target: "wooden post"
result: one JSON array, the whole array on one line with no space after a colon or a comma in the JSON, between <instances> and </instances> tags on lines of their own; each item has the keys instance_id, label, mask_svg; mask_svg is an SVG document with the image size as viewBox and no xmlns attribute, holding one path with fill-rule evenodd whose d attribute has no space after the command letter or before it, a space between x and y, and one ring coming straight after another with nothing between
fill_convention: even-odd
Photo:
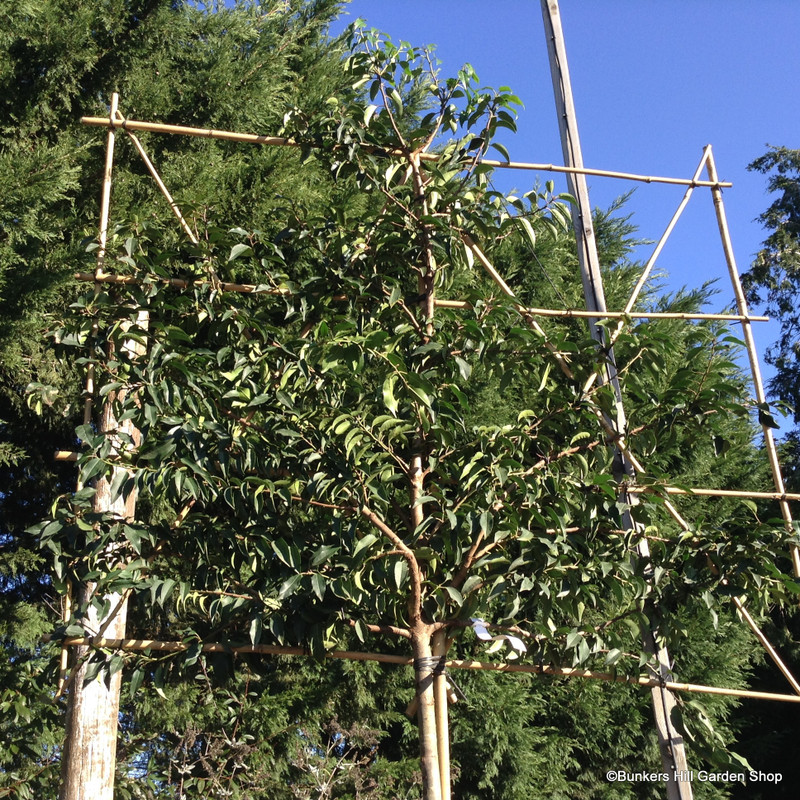
<instances>
[{"instance_id":1,"label":"wooden post","mask_svg":"<svg viewBox=\"0 0 800 800\"><path fill-rule=\"evenodd\" d=\"M106 680L100 677L85 683L89 647L77 647L67 698L66 733L62 756L62 767L59 800L113 800L116 758L119 701L122 673L118 672ZM78 587L76 594L79 607L86 608L80 624L93 635L119 638L125 635L128 594L112 594L102 597L107 612L101 613L90 604L96 593L96 584L90 582ZM113 403L124 397L125 388L107 397L97 421L97 430L111 437L116 453L138 443L139 433L128 420L120 423L114 418ZM92 510L127 520L133 520L135 509L135 494L113 500L110 489L114 476L123 467L116 467L109 476L97 479ZM108 133L106 163L101 202L101 215L97 271L101 273L106 251L114 145L114 127ZM93 370L87 382L85 413L87 420L92 420L92 397L95 377ZM122 347L132 355L141 354L142 346L133 341L128 341ZM118 96L114 93L111 104L111 120L117 112ZM147 312L140 310L138 324L144 328L147 323Z\"/></svg>"},{"instance_id":2,"label":"wooden post","mask_svg":"<svg viewBox=\"0 0 800 800\"><path fill-rule=\"evenodd\" d=\"M541 0L542 9L565 164L569 167L584 168L558 4L557 0ZM568 185L577 202L572 211L586 305L589 311L606 312L606 306L585 174L577 172L568 175ZM663 765L668 776L667 793L669 800L692 800L691 782L675 779L676 775L688 774L683 740L671 725L671 712L675 705L675 697L661 684L652 689L655 721ZM616 419L610 421L620 435L626 431L626 423L613 348L606 348L604 332L595 319L589 319L590 334L607 353L603 381L612 387L615 395ZM669 658L665 648L658 646L652 630L643 630L643 647L654 659L657 665L654 677L663 682L670 680ZM635 480L635 469L625 451L617 446L615 458L620 479ZM631 500L626 490L621 490L620 499L628 508L623 517L625 529L640 530L630 510ZM643 559L649 558L649 546L643 535L637 549Z\"/></svg>"}]
</instances>

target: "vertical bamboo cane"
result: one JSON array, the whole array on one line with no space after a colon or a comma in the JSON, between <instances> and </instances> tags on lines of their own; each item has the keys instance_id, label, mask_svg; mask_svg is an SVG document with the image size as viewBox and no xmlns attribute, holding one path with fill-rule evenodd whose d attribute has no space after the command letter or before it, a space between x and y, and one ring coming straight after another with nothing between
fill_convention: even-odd
<instances>
[{"instance_id":1,"label":"vertical bamboo cane","mask_svg":"<svg viewBox=\"0 0 800 800\"><path fill-rule=\"evenodd\" d=\"M101 197L100 220L98 241L99 245L95 273L95 277L99 277L104 271L108 232L110 201L115 141L115 129L112 125L108 131L106 156ZM95 366L92 360L88 365L85 389L84 412L84 424L91 422L93 409L93 398L95 386ZM118 93L114 93L111 98L110 113L110 121L117 117L119 98ZM95 285L95 294L100 292L100 283Z\"/></svg>"},{"instance_id":2,"label":"vertical bamboo cane","mask_svg":"<svg viewBox=\"0 0 800 800\"><path fill-rule=\"evenodd\" d=\"M670 679L669 658L666 649L658 646L653 630L643 628L643 649L654 657L657 667L653 674L662 684L652 690L654 715L663 765L669 778L666 785L669 800L692 800L691 784L675 776L688 772L683 739L672 727L670 717L676 698L662 685ZM541 0L549 56L563 152L566 166L583 168L582 155L558 4L557 0ZM568 175L568 185L577 202L572 211L587 310L602 312L607 311L585 174ZM606 347L604 332L595 319L589 319L590 334L607 353L602 381L611 386L615 394L616 420L609 420L620 435L627 429L613 347ZM625 451L617 446L614 460L619 478L635 479L635 469ZM641 531L630 510L631 499L624 489L620 491L620 499L629 509L623 513L624 526L633 531ZM641 536L638 547L640 557L649 559L649 548L646 538Z\"/></svg>"},{"instance_id":3,"label":"vertical bamboo cane","mask_svg":"<svg viewBox=\"0 0 800 800\"><path fill-rule=\"evenodd\" d=\"M99 246L95 274L96 278L102 273L106 250L115 139L115 128L110 125L107 136L107 144L101 198L99 236ZM88 424L92 421L93 409L93 398L95 387L95 362L89 361L84 389L84 400L83 423ZM64 691L69 662L69 650L63 646L60 655L59 677L56 698L60 697ZM62 622L67 625L71 617L73 595L71 583L68 579L64 601L62 605ZM112 93L109 119L113 120L118 113L119 93ZM79 477L76 488L79 492L83 485ZM100 285L95 283L95 295L100 291ZM94 337L97 328L94 324L92 332Z\"/></svg>"},{"instance_id":4,"label":"vertical bamboo cane","mask_svg":"<svg viewBox=\"0 0 800 800\"><path fill-rule=\"evenodd\" d=\"M717 187L711 189L723 249L735 297L738 313L743 316L748 317L748 306L740 279L731 241L721 189ZM767 402L750 319L742 319L741 325L748 356L757 401L760 405ZM772 429L762 424L764 439L776 491L782 495L786 492ZM779 502L785 529L790 536L795 535L792 514L787 500L782 498ZM800 578L800 553L797 546L792 543L790 552L795 576ZM709 157L707 163L707 170L710 180L717 181L717 171L713 155L709 147Z\"/></svg>"},{"instance_id":5,"label":"vertical bamboo cane","mask_svg":"<svg viewBox=\"0 0 800 800\"><path fill-rule=\"evenodd\" d=\"M436 718L437 750L438 750L442 800L450 800L451 796L450 756L449 732L447 679L444 670L437 670L434 677L434 695ZM445 631L438 631L432 637L432 653L434 657L444 658L447 651L447 639Z\"/></svg>"}]
</instances>

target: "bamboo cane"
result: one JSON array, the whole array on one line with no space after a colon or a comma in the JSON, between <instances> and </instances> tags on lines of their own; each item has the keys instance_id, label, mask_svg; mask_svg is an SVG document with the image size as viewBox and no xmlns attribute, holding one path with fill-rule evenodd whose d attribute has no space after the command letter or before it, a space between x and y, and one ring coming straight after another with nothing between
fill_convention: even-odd
<instances>
[{"instance_id":1,"label":"bamboo cane","mask_svg":"<svg viewBox=\"0 0 800 800\"><path fill-rule=\"evenodd\" d=\"M627 302L625 308L625 313L630 313L639 295L651 273L655 265L656 261L693 193L695 187L693 183L686 191L682 200L657 244ZM693 180L698 179L710 155L710 146L707 146L704 150L701 160L693 176Z\"/></svg>"},{"instance_id":2,"label":"bamboo cane","mask_svg":"<svg viewBox=\"0 0 800 800\"><path fill-rule=\"evenodd\" d=\"M748 316L748 306L741 283L732 245L721 191L718 186L711 190L723 249L739 313ZM772 430L766 425L762 425L765 445L786 531L790 536L794 536L793 518L789 507L776 446ZM756 397L759 405L767 402L751 325L746 319L741 324L749 360ZM800 578L800 552L796 544L791 544L790 551L795 576ZM714 158L709 145L709 156L707 164L707 170L710 180L716 180L717 172Z\"/></svg>"},{"instance_id":3,"label":"bamboo cane","mask_svg":"<svg viewBox=\"0 0 800 800\"><path fill-rule=\"evenodd\" d=\"M514 301L517 297L491 262L476 243L467 234L462 234L462 239L503 293ZM547 340L544 330L532 316L525 313L525 307L518 305L519 312L524 315L531 326L543 339L547 348L553 356L562 372L569 379L574 379L574 375L565 358L551 342ZM638 472L644 472L643 467L629 449L623 435L618 432L601 411L597 409L596 415L598 420L617 446L625 452L633 468Z\"/></svg>"},{"instance_id":4,"label":"bamboo cane","mask_svg":"<svg viewBox=\"0 0 800 800\"><path fill-rule=\"evenodd\" d=\"M563 678L572 678L576 677L636 685L648 688L660 686L676 691L796 703L800 703L800 696L710 686L699 684L668 681L664 682L645 676L629 676L584 669L509 663L483 662L475 660L447 659L444 666L448 669L457 669L534 674ZM264 645L233 645L222 643L201 643L136 639L118 639L91 637L70 637L61 642L68 647L90 646L96 648L129 651L183 652L199 644L202 652L292 656L310 656L308 649L299 647ZM407 656L353 651L327 651L324 658L338 660L367 661L405 666L413 666L413 659ZM42 640L49 641L51 637L45 636Z\"/></svg>"},{"instance_id":5,"label":"bamboo cane","mask_svg":"<svg viewBox=\"0 0 800 800\"><path fill-rule=\"evenodd\" d=\"M105 163L101 195L101 201L97 259L95 272L91 279L94 280L103 273L103 266L105 261L108 231L113 163L115 143L115 129L112 124L108 131ZM91 360L88 366L85 387L84 414L84 424L91 423L92 415L95 375L95 364ZM106 123L112 122L118 111L119 97L118 93L112 93L110 108L110 115ZM93 328L93 333L96 333L96 324ZM95 287L95 292L99 292L99 287Z\"/></svg>"},{"instance_id":6,"label":"bamboo cane","mask_svg":"<svg viewBox=\"0 0 800 800\"><path fill-rule=\"evenodd\" d=\"M550 309L535 307L520 307L527 314L550 317L617 319L625 318L638 319L670 319L690 321L697 320L739 321L746 319L751 321L768 322L770 318L766 316L754 316L744 317L738 314L709 313L693 312L639 312L617 311L596 312L583 309ZM471 308L472 304L468 301L436 299L436 305L445 308L462 309Z\"/></svg>"},{"instance_id":7,"label":"bamboo cane","mask_svg":"<svg viewBox=\"0 0 800 800\"><path fill-rule=\"evenodd\" d=\"M520 311L529 315L550 317L587 318L591 317L615 319L623 318L640 319L658 319L739 321L746 320L758 322L769 322L769 316L713 313L663 312L631 312L621 311L591 312L581 309L552 309L519 306ZM279 288L265 287L252 284L241 284L222 281L218 287L223 291L254 294L283 295L291 295L293 291L285 287ZM142 279L134 276L105 273L97 275L81 272L73 274L77 281L132 285L142 285ZM156 278L158 282L182 289L206 283L202 280L197 281L175 278ZM472 304L468 301L436 299L434 305L444 308L462 309L471 308ZM345 295L337 295L334 299L345 300Z\"/></svg>"},{"instance_id":8,"label":"bamboo cane","mask_svg":"<svg viewBox=\"0 0 800 800\"><path fill-rule=\"evenodd\" d=\"M289 288L268 287L250 284L242 284L223 282L216 287L223 291L254 294L263 294L280 296L293 294ZM144 282L136 276L121 275L110 273L103 273L97 276L81 272L74 275L75 279L79 281L96 281L100 283L105 283L127 285L140 285ZM191 280L175 278L156 278L156 282L166 284L181 289L191 288L192 286L203 285L211 282L207 280Z\"/></svg>"},{"instance_id":9,"label":"bamboo cane","mask_svg":"<svg viewBox=\"0 0 800 800\"><path fill-rule=\"evenodd\" d=\"M442 800L450 800L451 796L449 728L448 719L448 702L447 679L443 670L438 670L434 677L434 691L436 722L436 727ZM439 658L446 656L447 646L447 637L444 629L435 633L432 640L432 655Z\"/></svg>"},{"instance_id":10,"label":"bamboo cane","mask_svg":"<svg viewBox=\"0 0 800 800\"><path fill-rule=\"evenodd\" d=\"M647 263L626 305L623 313L632 318L636 318L631 311L654 266L661 251L687 204L694 190L694 186L690 186L685 193L682 200L661 237L653 253ZM697 319L724 319L739 320L741 315L694 315L686 318ZM624 321L619 323L609 338L609 345L613 347L625 326ZM693 178L698 178L707 161L710 152L707 146ZM584 387L584 393L588 392L600 375L595 371L587 380Z\"/></svg>"},{"instance_id":11,"label":"bamboo cane","mask_svg":"<svg viewBox=\"0 0 800 800\"><path fill-rule=\"evenodd\" d=\"M671 675L669 655L665 646L657 642L655 629L650 624L642 626L643 648L652 658L654 676L659 682L651 690L656 732L663 765L669 776L666 787L669 800L692 800L692 788L689 782L676 778L686 773L687 765L683 738L672 722L672 715L676 702L674 695L663 685ZM578 124L571 85L564 37L557 0L540 0L543 17L560 134L565 164L581 169L583 165ZM605 313L607 309L590 204L586 175L578 173L569 177L568 186L576 201L571 210L586 307L588 311ZM588 320L589 331L603 357L602 367L597 371L600 380L612 389L615 400L614 415L603 416L619 438L627 430L627 423L613 346L595 317ZM614 455L619 481L622 477L635 481L636 469L617 438ZM618 496L623 505L623 527L633 532L640 532L641 528L632 513L626 482L619 485ZM637 549L644 562L649 564L649 546L646 536L640 536Z\"/></svg>"},{"instance_id":12,"label":"bamboo cane","mask_svg":"<svg viewBox=\"0 0 800 800\"><path fill-rule=\"evenodd\" d=\"M740 598L734 596L733 601L739 613L746 622L773 661L787 680L796 694L800 696L800 685L794 677L777 652L745 607Z\"/></svg>"},{"instance_id":13,"label":"bamboo cane","mask_svg":"<svg viewBox=\"0 0 800 800\"><path fill-rule=\"evenodd\" d=\"M709 488L695 488L687 489L669 486L629 485L626 490L631 494L652 493L664 492L669 495L688 495L735 498L759 500L777 500L783 502L790 500L795 501L800 500L800 494L783 492L767 492L740 490L729 490Z\"/></svg>"},{"instance_id":14,"label":"bamboo cane","mask_svg":"<svg viewBox=\"0 0 800 800\"><path fill-rule=\"evenodd\" d=\"M126 119L115 119L110 122L107 118L89 117L82 117L80 123L91 126L104 127L110 124L116 128L222 140L270 146L283 146L295 148L318 147L311 143L304 143L290 138L241 133L223 130L164 124ZM579 167L562 166L549 163L538 163L515 161L504 161L489 159L479 159L477 163L497 168L572 174L581 174L620 179L638 182L689 186L718 187L727 188L733 185L729 182L717 182L680 178L653 176L625 172ZM404 152L396 149L365 145L366 149L392 156L407 156ZM441 157L432 153L419 153L420 161L436 161Z\"/></svg>"},{"instance_id":15,"label":"bamboo cane","mask_svg":"<svg viewBox=\"0 0 800 800\"><path fill-rule=\"evenodd\" d=\"M116 135L113 126L108 129L101 197L97 261L95 271L95 276L101 273L105 258L107 241L114 152ZM93 401L95 389L95 365L93 359L90 359L87 369L84 391L83 425L91 423L93 414ZM59 661L59 680L55 697L60 697L66 688L69 654L66 648L62 648ZM72 612L72 584L68 581L62 612L63 622L68 625ZM110 105L109 122L113 120L118 111L119 97L118 93L112 93ZM98 329L96 321L92 327L92 337L96 335ZM79 477L76 488L79 492L83 485ZM99 293L99 287L95 284L95 294Z\"/></svg>"},{"instance_id":16,"label":"bamboo cane","mask_svg":"<svg viewBox=\"0 0 800 800\"><path fill-rule=\"evenodd\" d=\"M690 186L685 193L683 198L656 246L633 290L622 314L634 319L639 316L630 312L650 275L658 257L688 202L694 190L694 186ZM742 319L740 315L724 315L702 314L676 318L695 319L738 320ZM709 147L706 147L693 178L698 178L708 159ZM613 347L624 328L624 322L620 322L609 338L609 342ZM584 392L588 391L600 375L594 373L587 381L584 387ZM656 317L651 318L672 318L666 316ZM768 321L767 318L759 321Z\"/></svg>"},{"instance_id":17,"label":"bamboo cane","mask_svg":"<svg viewBox=\"0 0 800 800\"><path fill-rule=\"evenodd\" d=\"M146 166L179 222L181 226L193 244L198 245L199 241L183 216L181 210L177 205L138 138L132 131L126 129L127 134ZM114 119L124 119L117 109Z\"/></svg>"}]
</instances>

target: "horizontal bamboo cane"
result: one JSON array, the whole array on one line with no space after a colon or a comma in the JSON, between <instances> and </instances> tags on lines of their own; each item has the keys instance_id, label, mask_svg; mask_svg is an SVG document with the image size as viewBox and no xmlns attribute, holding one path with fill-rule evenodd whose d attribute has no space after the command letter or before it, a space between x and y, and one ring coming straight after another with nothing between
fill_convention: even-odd
<instances>
[{"instance_id":1,"label":"horizontal bamboo cane","mask_svg":"<svg viewBox=\"0 0 800 800\"><path fill-rule=\"evenodd\" d=\"M791 500L796 501L800 500L800 494L783 492L767 492L702 488L686 489L668 486L643 486L631 485L626 487L627 491L632 494L651 493L663 492L670 495L688 495L737 498L759 500L775 500L784 501Z\"/></svg>"},{"instance_id":2,"label":"horizontal bamboo cane","mask_svg":"<svg viewBox=\"0 0 800 800\"><path fill-rule=\"evenodd\" d=\"M172 125L133 120L110 120L106 117L81 117L81 123L92 126L122 128L126 130L136 130L230 141L271 146L283 146L297 148L312 146L289 138L259 135L221 130ZM478 163L497 168L563 173L576 173L634 181L639 182L716 188L731 187L733 183L653 176L606 170L560 166L553 164L480 159ZM403 151L391 148L383 148L375 146L369 149L388 155L405 156ZM436 161L440 157L436 154L422 153L418 157L424 161Z\"/></svg>"},{"instance_id":3,"label":"horizontal bamboo cane","mask_svg":"<svg viewBox=\"0 0 800 800\"><path fill-rule=\"evenodd\" d=\"M75 279L80 281L104 283L127 285L139 285L143 283L141 279L135 276L120 275L111 273L102 273L98 275L80 272L74 275ZM256 285L221 282L218 287L223 291L246 293L276 295L288 295L292 293L290 289L284 288L261 287ZM184 289L197 285L202 285L210 282L206 279L201 279L196 281L176 278L158 278L157 282L167 284L174 287Z\"/></svg>"},{"instance_id":4,"label":"horizontal bamboo cane","mask_svg":"<svg viewBox=\"0 0 800 800\"><path fill-rule=\"evenodd\" d=\"M534 307L525 307L523 311L530 314L549 317L602 318L615 318L629 317L633 319L655 319L748 321L769 322L769 316L745 316L734 314L668 312L635 312L629 313L622 311L592 312L580 309L550 309ZM137 285L143 282L135 276L120 275L112 273L102 273L98 275L83 272L74 274L76 280L87 282L95 282L128 285ZM252 284L222 283L218 284L222 291L276 295L288 295L292 292L287 288L265 288ZM179 288L189 288L190 286L207 283L205 279L194 281L176 278L159 278L158 281ZM438 307L460 309L468 308L472 305L467 301L437 299L435 302Z\"/></svg>"},{"instance_id":5,"label":"horizontal bamboo cane","mask_svg":"<svg viewBox=\"0 0 800 800\"><path fill-rule=\"evenodd\" d=\"M524 311L529 314L550 317L602 318L617 319L627 317L634 319L660 319L741 321L745 319L752 321L769 322L769 316L753 316L745 317L735 314L668 312L638 312L610 311L602 312L579 309L550 309L534 307L525 307ZM440 307L460 309L469 308L472 304L467 301L436 299L436 305Z\"/></svg>"},{"instance_id":6,"label":"horizontal bamboo cane","mask_svg":"<svg viewBox=\"0 0 800 800\"><path fill-rule=\"evenodd\" d=\"M445 664L446 668L549 675L555 677L578 677L650 687L662 686L661 682L646 676L627 676L588 670L547 666L484 662L474 660L446 659ZM94 637L73 637L62 640L64 646L89 646L97 648L135 651L182 652L189 650L196 643L134 639L109 639ZM662 685L671 690L796 703L800 703L800 696L716 687L697 684L667 681ZM310 656L309 650L303 648L266 645L242 645L234 646L221 643L201 643L202 652L214 652L267 655ZM325 657L331 659L358 661L369 661L411 666L413 658L399 655L350 651L327 651ZM53 637L45 636L43 640L48 641Z\"/></svg>"}]
</instances>

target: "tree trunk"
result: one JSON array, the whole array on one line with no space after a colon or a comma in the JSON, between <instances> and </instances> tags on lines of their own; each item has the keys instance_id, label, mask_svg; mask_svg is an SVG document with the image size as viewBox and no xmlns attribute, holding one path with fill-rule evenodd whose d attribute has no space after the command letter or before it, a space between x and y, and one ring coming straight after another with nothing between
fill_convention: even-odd
<instances>
[{"instance_id":1,"label":"tree trunk","mask_svg":"<svg viewBox=\"0 0 800 800\"><path fill-rule=\"evenodd\" d=\"M423 800L442 800L436 727L436 717L434 693L434 679L432 665L431 633L426 626L419 630L412 631L412 646L414 661L416 693L418 704L418 716L421 766L423 785Z\"/></svg>"}]
</instances>

